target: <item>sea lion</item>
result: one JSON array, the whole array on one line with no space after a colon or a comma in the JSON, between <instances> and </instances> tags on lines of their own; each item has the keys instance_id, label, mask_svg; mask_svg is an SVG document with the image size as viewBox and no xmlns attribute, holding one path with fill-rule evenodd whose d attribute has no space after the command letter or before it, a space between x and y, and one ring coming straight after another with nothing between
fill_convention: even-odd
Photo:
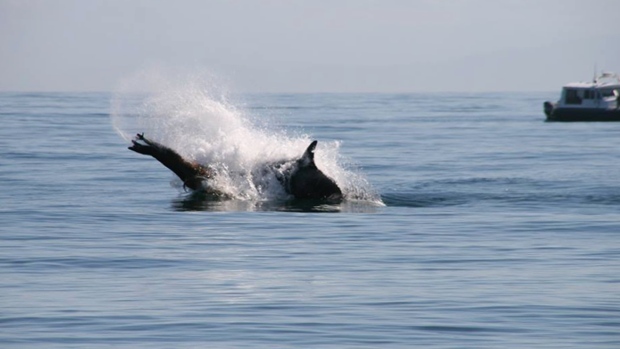
<instances>
[{"instance_id":1,"label":"sea lion","mask_svg":"<svg viewBox=\"0 0 620 349\"><path fill-rule=\"evenodd\" d=\"M339 202L343 200L343 193L335 181L323 173L315 164L314 157L317 141L314 140L299 159L288 160L264 164L260 171L273 171L286 192L297 199L312 200L324 200L330 202ZM213 178L215 172L211 167L199 164L185 159L174 150L157 142L147 139L143 134L137 134L128 149L144 155L149 155L153 157L177 175L182 181L184 186L194 191L204 191L210 194L220 195L215 189L208 185L209 180Z\"/></svg>"}]
</instances>

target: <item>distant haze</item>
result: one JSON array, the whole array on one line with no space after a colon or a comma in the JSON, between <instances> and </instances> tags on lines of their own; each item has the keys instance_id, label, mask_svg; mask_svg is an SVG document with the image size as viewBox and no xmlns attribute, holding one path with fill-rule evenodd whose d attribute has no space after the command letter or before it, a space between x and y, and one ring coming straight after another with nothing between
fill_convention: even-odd
<instances>
[{"instance_id":1,"label":"distant haze","mask_svg":"<svg viewBox=\"0 0 620 349\"><path fill-rule=\"evenodd\" d=\"M415 92L438 91L554 91L567 82L591 79L594 68L620 72L620 0L472 0L468 1L410 0L329 0L289 1L143 0L0 0L0 91L113 91L124 78L153 65L205 70L227 81L235 92Z\"/></svg>"}]
</instances>

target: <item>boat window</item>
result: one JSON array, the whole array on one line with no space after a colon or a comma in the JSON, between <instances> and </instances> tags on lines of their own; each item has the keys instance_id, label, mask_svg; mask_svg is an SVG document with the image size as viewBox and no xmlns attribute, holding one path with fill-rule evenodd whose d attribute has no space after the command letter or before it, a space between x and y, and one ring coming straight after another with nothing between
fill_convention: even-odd
<instances>
[{"instance_id":1,"label":"boat window","mask_svg":"<svg viewBox=\"0 0 620 349\"><path fill-rule=\"evenodd\" d=\"M584 93L584 99L592 99L596 98L594 96L594 90L585 90Z\"/></svg>"},{"instance_id":2,"label":"boat window","mask_svg":"<svg viewBox=\"0 0 620 349\"><path fill-rule=\"evenodd\" d=\"M605 89L600 91L602 96L605 97L610 97L614 95L612 89Z\"/></svg>"},{"instance_id":3,"label":"boat window","mask_svg":"<svg viewBox=\"0 0 620 349\"><path fill-rule=\"evenodd\" d=\"M577 90L571 89L567 89L566 92L565 103L568 104L581 104L582 100L581 99L578 95Z\"/></svg>"}]
</instances>

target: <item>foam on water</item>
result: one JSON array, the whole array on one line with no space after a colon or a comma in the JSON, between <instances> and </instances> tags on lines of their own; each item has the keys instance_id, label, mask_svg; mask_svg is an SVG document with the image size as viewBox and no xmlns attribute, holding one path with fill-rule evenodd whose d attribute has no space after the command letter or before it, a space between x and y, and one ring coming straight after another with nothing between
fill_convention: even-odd
<instances>
[{"instance_id":1,"label":"foam on water","mask_svg":"<svg viewBox=\"0 0 620 349\"><path fill-rule=\"evenodd\" d=\"M244 110L228 100L226 92L206 74L184 74L173 76L150 70L135 75L124 81L113 97L111 109L112 126L128 142L135 134L144 132L146 136L174 149L184 157L213 167L218 174L208 184L236 199L249 200L267 200L277 198L285 198L286 194L273 173L263 173L258 179L256 169L266 163L300 157L313 139L307 134L293 134L274 125L257 115ZM351 168L350 162L339 153L340 142L320 140L314 157L318 167L341 187L347 199L381 203L379 196L361 173ZM177 187L182 188L181 181L175 181Z\"/></svg>"}]
</instances>

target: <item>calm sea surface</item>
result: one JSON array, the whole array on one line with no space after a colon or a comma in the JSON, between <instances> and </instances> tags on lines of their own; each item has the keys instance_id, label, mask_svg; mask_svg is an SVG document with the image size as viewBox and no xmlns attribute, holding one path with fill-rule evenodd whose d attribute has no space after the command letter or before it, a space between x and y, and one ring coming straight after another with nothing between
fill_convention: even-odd
<instances>
[{"instance_id":1,"label":"calm sea surface","mask_svg":"<svg viewBox=\"0 0 620 349\"><path fill-rule=\"evenodd\" d=\"M277 132L304 133L323 142L340 141L339 155L349 160L351 172L365 179L385 205L352 199L338 206L314 207L244 200L200 201L170 185L173 174L155 161L131 152L112 127L111 94L2 94L0 105L0 348L553 348L620 348L620 123L545 123L541 102L556 99L557 93L429 94L280 94L236 96L231 103L244 114L266 119Z\"/></svg>"}]
</instances>

